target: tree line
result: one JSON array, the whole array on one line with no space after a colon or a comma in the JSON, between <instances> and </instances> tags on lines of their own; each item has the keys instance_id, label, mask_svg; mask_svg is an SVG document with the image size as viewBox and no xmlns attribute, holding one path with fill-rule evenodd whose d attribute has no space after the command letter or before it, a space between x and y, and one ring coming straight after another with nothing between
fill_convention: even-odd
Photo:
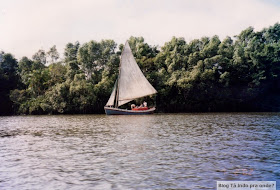
<instances>
[{"instance_id":1,"label":"tree line","mask_svg":"<svg viewBox=\"0 0 280 190\"><path fill-rule=\"evenodd\" d=\"M143 37L130 37L128 41L137 62L146 77L157 90L156 103L158 112L197 112L220 111L280 111L280 23L256 32L251 26L232 38L227 37L221 41L217 35L210 37L204 37L187 42L182 38L174 37L160 48L156 46L152 46L145 42ZM117 77L121 51L124 47L123 43L118 46L114 40L101 40L100 42L92 41L82 44L78 42L67 44L64 50L63 59L59 59L59 54L55 45L48 51L40 50L34 54L32 58L24 57L18 61L9 53L0 52L0 115L19 114L65 114L104 113L104 107L110 95Z\"/></svg>"}]
</instances>

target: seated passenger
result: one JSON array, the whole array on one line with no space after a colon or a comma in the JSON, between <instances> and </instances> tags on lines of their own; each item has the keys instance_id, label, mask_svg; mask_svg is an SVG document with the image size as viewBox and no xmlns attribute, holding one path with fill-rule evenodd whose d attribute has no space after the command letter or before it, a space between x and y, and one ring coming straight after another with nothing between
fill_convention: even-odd
<instances>
[{"instance_id":1,"label":"seated passenger","mask_svg":"<svg viewBox=\"0 0 280 190\"><path fill-rule=\"evenodd\" d=\"M147 102L144 101L143 103L144 107L147 107Z\"/></svg>"},{"instance_id":2,"label":"seated passenger","mask_svg":"<svg viewBox=\"0 0 280 190\"><path fill-rule=\"evenodd\" d=\"M131 104L131 110L132 110L136 107L135 104Z\"/></svg>"}]
</instances>

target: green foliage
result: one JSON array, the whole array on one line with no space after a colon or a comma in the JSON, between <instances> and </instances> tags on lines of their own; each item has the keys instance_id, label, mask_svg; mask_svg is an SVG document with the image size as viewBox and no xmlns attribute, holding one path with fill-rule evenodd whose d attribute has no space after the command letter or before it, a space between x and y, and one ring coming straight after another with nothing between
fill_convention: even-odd
<instances>
[{"instance_id":1,"label":"green foliage","mask_svg":"<svg viewBox=\"0 0 280 190\"><path fill-rule=\"evenodd\" d=\"M157 110L161 112L186 112L225 111L280 111L280 101L278 101L280 94L280 25L277 23L256 33L251 26L233 38L227 37L221 41L218 36L204 37L187 42L182 38L174 37L159 50L157 46L152 46L145 42L144 37L130 37L128 41L138 64L146 77L158 91L156 98ZM0 110L0 114L50 114L73 113L104 113L104 107L110 95L117 77L121 51L125 45L121 44L117 48L117 44L112 40L103 40L99 42L90 41L81 45L77 42L67 44L64 50L64 58L60 61L55 45L46 53L43 49L36 52L32 58L23 57L19 62L10 54L0 53L0 95L2 106ZM150 106L153 98L147 97ZM145 99L139 99L133 103L138 103Z\"/></svg>"},{"instance_id":2,"label":"green foliage","mask_svg":"<svg viewBox=\"0 0 280 190\"><path fill-rule=\"evenodd\" d=\"M52 113L67 113L67 110L68 112L70 108L66 107L69 106L69 91L70 85L67 83L58 83L46 92L46 98L49 106L48 108L47 105L45 110L49 109L48 111Z\"/></svg>"},{"instance_id":3,"label":"green foliage","mask_svg":"<svg viewBox=\"0 0 280 190\"><path fill-rule=\"evenodd\" d=\"M14 113L12 105L14 105L13 104L9 97L9 95L10 91L16 88L19 82L19 79L17 73L18 67L18 63L16 59L12 55L8 53L0 52L0 104L1 102L0 111L0 115L5 115Z\"/></svg>"},{"instance_id":4,"label":"green foliage","mask_svg":"<svg viewBox=\"0 0 280 190\"><path fill-rule=\"evenodd\" d=\"M54 63L50 65L48 69L49 71L50 79L48 81L48 85L50 86L61 83L65 82L66 78L67 69L66 66L61 63Z\"/></svg>"},{"instance_id":5,"label":"green foliage","mask_svg":"<svg viewBox=\"0 0 280 190\"><path fill-rule=\"evenodd\" d=\"M56 62L59 58L59 54L57 50L55 44L54 46L50 48L51 49L47 52L47 56L49 56L50 60L50 62L51 64Z\"/></svg>"},{"instance_id":6,"label":"green foliage","mask_svg":"<svg viewBox=\"0 0 280 190\"><path fill-rule=\"evenodd\" d=\"M41 50L37 50L39 51L35 53L32 57L32 58L34 61L42 64L45 65L47 62L46 52L44 50L40 49Z\"/></svg>"},{"instance_id":7,"label":"green foliage","mask_svg":"<svg viewBox=\"0 0 280 190\"><path fill-rule=\"evenodd\" d=\"M95 41L91 41L82 45L78 50L77 59L82 71L83 71L85 75L87 80L93 79L95 83L97 83L101 80L100 76L108 61L110 60L111 56L115 54L116 43L112 40L102 40L100 43Z\"/></svg>"},{"instance_id":8,"label":"green foliage","mask_svg":"<svg viewBox=\"0 0 280 190\"><path fill-rule=\"evenodd\" d=\"M78 41L76 42L74 43L76 44L70 43L69 42L66 46L64 50L64 54L65 60L66 63L72 61L76 61L77 59L77 54L80 44Z\"/></svg>"}]
</instances>

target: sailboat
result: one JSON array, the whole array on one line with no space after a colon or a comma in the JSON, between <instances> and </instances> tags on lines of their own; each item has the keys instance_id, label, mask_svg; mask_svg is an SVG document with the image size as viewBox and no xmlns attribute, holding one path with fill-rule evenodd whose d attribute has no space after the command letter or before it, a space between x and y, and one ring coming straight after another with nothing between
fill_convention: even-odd
<instances>
[{"instance_id":1,"label":"sailboat","mask_svg":"<svg viewBox=\"0 0 280 190\"><path fill-rule=\"evenodd\" d=\"M127 40L123 49L121 56L119 69L119 73L118 77L116 81L110 97L108 101L104 107L105 113L108 115L142 115L151 114L155 112L155 107L150 108L146 107L145 109L124 109L118 108L121 106L133 100L143 97L149 96L158 93L145 77L136 62L133 55L130 46Z\"/></svg>"}]
</instances>

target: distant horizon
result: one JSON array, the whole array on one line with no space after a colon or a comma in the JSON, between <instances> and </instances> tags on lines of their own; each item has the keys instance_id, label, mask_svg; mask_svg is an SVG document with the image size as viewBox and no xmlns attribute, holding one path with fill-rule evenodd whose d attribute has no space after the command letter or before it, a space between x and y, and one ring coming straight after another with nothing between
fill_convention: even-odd
<instances>
[{"instance_id":1,"label":"distant horizon","mask_svg":"<svg viewBox=\"0 0 280 190\"><path fill-rule=\"evenodd\" d=\"M60 1L49 1L45 2L32 0L23 1L19 0L10 1L4 0L1 5L0 12L0 25L2 29L0 32L0 51L13 54L18 60L25 56L30 57L40 49L48 51L51 46L56 45L62 59L64 49L67 43L73 43L78 41L82 44L92 40L99 41L103 39L112 39L118 44L124 44L127 39L131 36L138 37L143 37L149 45L161 47L174 36L178 38L182 37L188 42L194 39L199 39L204 36L209 37L216 35L222 40L227 36L233 37L239 34L243 30L251 26L257 31L267 28L280 21L280 2L275 0L248 0L224 1L220 0L206 1L200 0L196 1L192 0L190 1L176 0L173 2L156 0L151 2L147 0L142 1L138 0L133 1L125 0L106 0L101 2L97 1L84 0L80 1L75 0L71 1L62 0Z\"/></svg>"}]
</instances>

